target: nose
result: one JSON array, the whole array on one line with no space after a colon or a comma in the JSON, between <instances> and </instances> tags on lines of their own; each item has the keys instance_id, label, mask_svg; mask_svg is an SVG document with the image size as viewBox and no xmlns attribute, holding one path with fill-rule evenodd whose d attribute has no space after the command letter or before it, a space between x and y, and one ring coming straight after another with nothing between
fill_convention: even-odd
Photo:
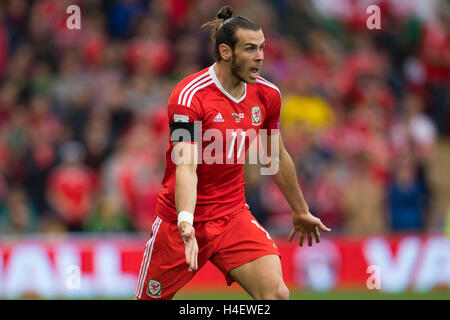
<instances>
[{"instance_id":1,"label":"nose","mask_svg":"<svg viewBox=\"0 0 450 320\"><path fill-rule=\"evenodd\" d=\"M262 50L257 50L256 57L255 55L255 60L259 62L263 60L264 58L264 54Z\"/></svg>"}]
</instances>

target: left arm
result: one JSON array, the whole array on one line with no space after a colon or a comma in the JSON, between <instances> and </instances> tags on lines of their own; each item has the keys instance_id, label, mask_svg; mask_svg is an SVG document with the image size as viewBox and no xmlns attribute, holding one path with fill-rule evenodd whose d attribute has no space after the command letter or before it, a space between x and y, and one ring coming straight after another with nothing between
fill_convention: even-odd
<instances>
[{"instance_id":1,"label":"left arm","mask_svg":"<svg viewBox=\"0 0 450 320\"><path fill-rule=\"evenodd\" d=\"M297 177L294 164L290 156L284 147L281 135L277 133L279 137L278 141L279 145L278 148L279 150L278 159L272 157L271 152L270 137L267 141L267 154L272 161L279 161L278 171L272 176L273 179L292 209L293 229L289 237L289 241L291 241L299 231L300 233L300 246L302 246L304 237L306 234L308 237L308 245L312 246L312 235L313 233L318 244L320 241L320 236L319 229L327 232L332 231L324 225L319 218L313 216L310 212L298 183Z\"/></svg>"}]
</instances>

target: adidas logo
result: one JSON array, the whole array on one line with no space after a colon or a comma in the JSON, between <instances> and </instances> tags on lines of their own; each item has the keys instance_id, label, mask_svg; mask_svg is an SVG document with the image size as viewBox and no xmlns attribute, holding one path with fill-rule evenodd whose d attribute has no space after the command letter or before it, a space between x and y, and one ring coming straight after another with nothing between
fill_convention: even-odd
<instances>
[{"instance_id":1,"label":"adidas logo","mask_svg":"<svg viewBox=\"0 0 450 320\"><path fill-rule=\"evenodd\" d=\"M219 112L214 119L213 122L224 122L224 120Z\"/></svg>"}]
</instances>

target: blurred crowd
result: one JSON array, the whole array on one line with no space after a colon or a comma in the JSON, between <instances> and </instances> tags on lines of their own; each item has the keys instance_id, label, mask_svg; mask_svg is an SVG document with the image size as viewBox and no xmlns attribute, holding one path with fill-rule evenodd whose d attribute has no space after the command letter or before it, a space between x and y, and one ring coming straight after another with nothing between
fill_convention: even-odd
<instances>
[{"instance_id":1,"label":"blurred crowd","mask_svg":"<svg viewBox=\"0 0 450 320\"><path fill-rule=\"evenodd\" d=\"M19 234L39 232L106 232L149 231L164 170L168 131L166 107L171 90L182 78L213 64L208 33L199 29L202 24L214 18L222 5L232 5L236 13L252 18L262 26L266 41L263 77L280 87L283 100L281 126L284 143L295 163L300 184L312 212L336 233L361 235L442 229L445 222L431 220L434 194L429 182L430 160L438 139L450 134L450 8L447 1L414 0L408 1L380 0L265 0L115 0L68 1L64 0L5 0L0 2L0 234ZM247 200L253 213L265 227L278 234L290 233L290 208L271 179L260 175L258 166L245 167ZM81 9L81 30L68 30L66 7L77 3ZM368 30L366 7L376 3L381 9L381 30Z\"/></svg>"}]
</instances>

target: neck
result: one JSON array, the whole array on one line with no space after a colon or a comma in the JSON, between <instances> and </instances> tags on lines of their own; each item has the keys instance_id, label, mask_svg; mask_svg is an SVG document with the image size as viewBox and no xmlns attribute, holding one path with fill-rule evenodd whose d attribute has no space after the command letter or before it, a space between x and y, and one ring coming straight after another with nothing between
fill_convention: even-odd
<instances>
[{"instance_id":1,"label":"neck","mask_svg":"<svg viewBox=\"0 0 450 320\"><path fill-rule=\"evenodd\" d=\"M244 82L232 74L231 69L230 62L220 61L215 64L213 68L217 78L224 90L225 90L232 96L237 99L241 98L244 93L245 87Z\"/></svg>"}]
</instances>

